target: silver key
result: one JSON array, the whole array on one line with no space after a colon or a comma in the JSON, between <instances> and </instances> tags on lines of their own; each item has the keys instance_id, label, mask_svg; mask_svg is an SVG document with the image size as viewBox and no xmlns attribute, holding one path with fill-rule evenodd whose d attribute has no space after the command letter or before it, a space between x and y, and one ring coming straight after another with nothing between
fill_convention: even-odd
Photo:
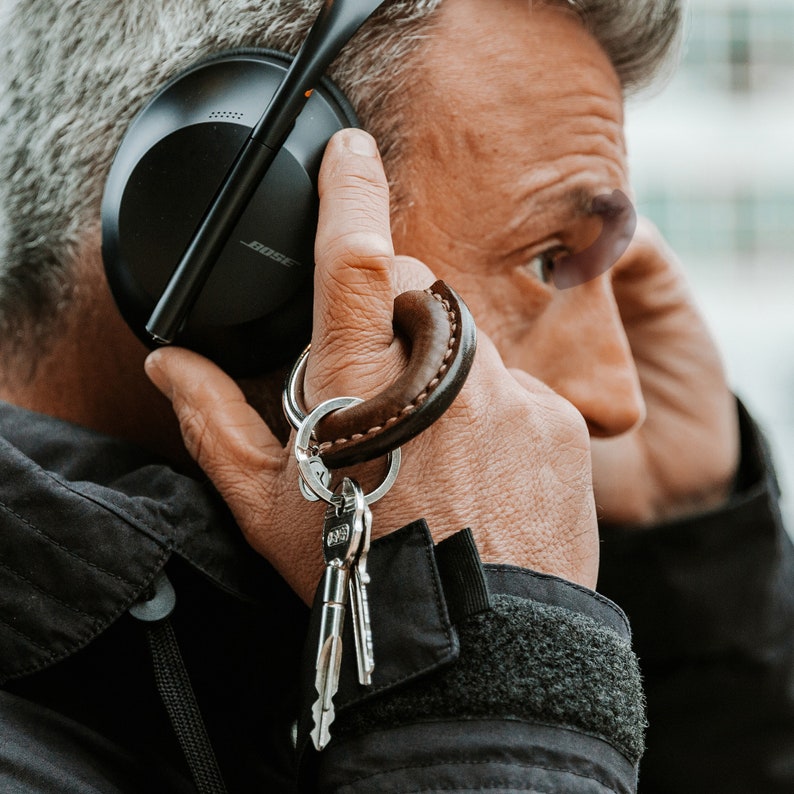
<instances>
[{"instance_id":1,"label":"silver key","mask_svg":"<svg viewBox=\"0 0 794 794\"><path fill-rule=\"evenodd\" d=\"M367 590L370 579L367 569L367 559L370 543L372 517L369 507L365 505L363 517L363 533L359 553L352 570L349 582L351 611L353 623L358 670L358 680L363 685L371 685L375 662Z\"/></svg>"},{"instance_id":2,"label":"silver key","mask_svg":"<svg viewBox=\"0 0 794 794\"><path fill-rule=\"evenodd\" d=\"M318 696L312 710L314 725L311 736L316 748L321 751L330 741L330 728L335 716L333 698L337 691L342 655L342 636L352 568L358 559L364 534L364 515L367 508L362 490L356 482L345 477L326 510L323 531L323 555L326 566L323 583L323 603L317 655L315 685Z\"/></svg>"}]
</instances>

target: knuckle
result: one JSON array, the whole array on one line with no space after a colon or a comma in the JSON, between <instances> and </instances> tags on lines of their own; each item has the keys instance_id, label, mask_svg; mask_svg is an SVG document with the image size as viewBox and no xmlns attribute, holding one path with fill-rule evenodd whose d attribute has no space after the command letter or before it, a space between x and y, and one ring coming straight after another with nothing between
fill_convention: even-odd
<instances>
[{"instance_id":1,"label":"knuckle","mask_svg":"<svg viewBox=\"0 0 794 794\"><path fill-rule=\"evenodd\" d=\"M203 414L188 403L183 402L174 406L176 411L184 444L192 458L203 467L203 460L206 456L208 428L206 420Z\"/></svg>"},{"instance_id":2,"label":"knuckle","mask_svg":"<svg viewBox=\"0 0 794 794\"><path fill-rule=\"evenodd\" d=\"M325 261L332 267L347 267L351 265L362 271L374 271L381 272L390 268L393 258L392 242L383 234L363 224L358 228L344 231L325 240L317 254L318 260ZM345 279L354 279L355 275L352 271Z\"/></svg>"},{"instance_id":3,"label":"knuckle","mask_svg":"<svg viewBox=\"0 0 794 794\"><path fill-rule=\"evenodd\" d=\"M579 410L570 401L550 390L536 396L540 411L539 419L549 440L557 446L572 448L579 448L585 451L589 450L589 433L585 419Z\"/></svg>"},{"instance_id":4,"label":"knuckle","mask_svg":"<svg viewBox=\"0 0 794 794\"><path fill-rule=\"evenodd\" d=\"M356 174L350 175L347 182L339 186L341 200L356 205L366 206L375 201L380 206L389 207L389 189L387 183L374 175Z\"/></svg>"},{"instance_id":5,"label":"knuckle","mask_svg":"<svg viewBox=\"0 0 794 794\"><path fill-rule=\"evenodd\" d=\"M179 423L184 443L189 453L202 469L215 480L220 487L224 487L240 478L245 471L256 471L269 464L267 457L258 447L248 442L244 427L236 427L233 422L226 426L220 427L213 423L206 412L200 410L187 403L183 403L178 410Z\"/></svg>"},{"instance_id":6,"label":"knuckle","mask_svg":"<svg viewBox=\"0 0 794 794\"><path fill-rule=\"evenodd\" d=\"M635 270L643 264L660 258L666 260L675 260L676 256L661 232L652 221L644 217L639 217L635 231L629 246L618 262L618 275L629 270Z\"/></svg>"},{"instance_id":7,"label":"knuckle","mask_svg":"<svg viewBox=\"0 0 794 794\"><path fill-rule=\"evenodd\" d=\"M379 164L376 160L363 162L359 159L355 159L356 171L352 171L347 167L333 169L328 173L322 173L318 186L321 200L344 200L349 199L365 204L375 201L388 207L389 197L389 188ZM372 169L368 171L360 169L362 165L366 166L368 162ZM344 166L348 166L347 160Z\"/></svg>"},{"instance_id":8,"label":"knuckle","mask_svg":"<svg viewBox=\"0 0 794 794\"><path fill-rule=\"evenodd\" d=\"M383 390L385 385L393 382L399 375L401 362L389 356L384 356L373 343L374 337L369 339L360 338L360 344L351 345L351 336L342 331L339 343L335 348L322 346L322 365L313 370L306 396L315 404L324 399L341 396L353 396L365 399L369 399Z\"/></svg>"}]
</instances>

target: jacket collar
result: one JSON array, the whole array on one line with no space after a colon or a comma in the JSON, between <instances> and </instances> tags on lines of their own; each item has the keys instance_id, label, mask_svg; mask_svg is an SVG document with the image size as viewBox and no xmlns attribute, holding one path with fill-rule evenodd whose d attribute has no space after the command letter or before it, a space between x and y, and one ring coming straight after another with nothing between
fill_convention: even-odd
<instances>
[{"instance_id":1,"label":"jacket collar","mask_svg":"<svg viewBox=\"0 0 794 794\"><path fill-rule=\"evenodd\" d=\"M269 565L246 545L229 512L209 484L182 475L133 445L51 418L0 402L0 678L2 682L47 667L83 647L139 600L173 553L206 575L215 585L241 599L262 603L283 597L286 586Z\"/></svg>"}]
</instances>

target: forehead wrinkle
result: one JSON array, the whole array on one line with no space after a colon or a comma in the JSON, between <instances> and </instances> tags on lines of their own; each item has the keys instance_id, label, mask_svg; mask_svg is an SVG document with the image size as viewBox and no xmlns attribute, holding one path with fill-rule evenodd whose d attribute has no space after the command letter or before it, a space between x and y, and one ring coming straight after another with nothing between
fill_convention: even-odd
<instances>
[{"instance_id":1,"label":"forehead wrinkle","mask_svg":"<svg viewBox=\"0 0 794 794\"><path fill-rule=\"evenodd\" d=\"M585 154L591 153L596 154L616 150L621 154L625 154L625 134L622 102L616 105L613 98L592 92L571 96L559 95L551 106L551 110L558 122L567 126L571 135L588 143L580 145L580 153Z\"/></svg>"},{"instance_id":2,"label":"forehead wrinkle","mask_svg":"<svg viewBox=\"0 0 794 794\"><path fill-rule=\"evenodd\" d=\"M431 206L438 226L454 226L457 235L481 246L508 245L505 239L512 231L528 243L545 232L560 235L572 218L591 217L593 197L617 188L625 189L626 172L621 85L606 55L577 20L559 20L554 11L544 10L517 21L504 36L493 28L506 21L487 4L474 5L474 0L447 3L441 36L429 38L424 60L412 88L413 122L404 129L414 152L405 173L415 180L416 203ZM462 28L454 11L461 7L478 10L477 26L464 15ZM513 0L493 0L495 6L513 7ZM444 201L439 196L455 197Z\"/></svg>"},{"instance_id":3,"label":"forehead wrinkle","mask_svg":"<svg viewBox=\"0 0 794 794\"><path fill-rule=\"evenodd\" d=\"M592 100L602 91L601 100L610 104L610 88L622 97L620 82L604 50L585 29L577 15L566 9L544 4L534 4L527 0L526 18L517 27L522 30L523 39L494 35L492 29L499 14L490 14L483 3L482 24L478 27L476 41L471 41L472 30L459 27L454 2L442 4L438 32L444 34L429 37L424 54L424 68L420 84L424 84L426 98L436 109L440 103L465 115L473 95L481 108L509 122L516 104L530 101L538 113L554 112L562 102L577 107L581 98L566 92L584 91ZM571 26L581 31L580 45L575 64L558 57L554 44ZM517 90L515 76L522 75L523 87ZM470 42L470 46L460 49L461 42ZM436 82L437 75L443 75L443 83ZM549 26L549 17L556 23Z\"/></svg>"}]
</instances>

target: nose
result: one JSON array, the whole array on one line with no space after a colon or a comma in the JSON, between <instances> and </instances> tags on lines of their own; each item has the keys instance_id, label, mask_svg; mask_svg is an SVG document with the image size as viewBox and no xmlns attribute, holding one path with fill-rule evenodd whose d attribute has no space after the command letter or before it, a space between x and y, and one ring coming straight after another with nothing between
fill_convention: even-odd
<instances>
[{"instance_id":1,"label":"nose","mask_svg":"<svg viewBox=\"0 0 794 794\"><path fill-rule=\"evenodd\" d=\"M609 273L586 283L559 293L530 336L527 349L532 352L528 371L570 401L584 416L592 437L610 437L623 433L640 423L645 417L645 405L636 368L614 296Z\"/></svg>"}]
</instances>

